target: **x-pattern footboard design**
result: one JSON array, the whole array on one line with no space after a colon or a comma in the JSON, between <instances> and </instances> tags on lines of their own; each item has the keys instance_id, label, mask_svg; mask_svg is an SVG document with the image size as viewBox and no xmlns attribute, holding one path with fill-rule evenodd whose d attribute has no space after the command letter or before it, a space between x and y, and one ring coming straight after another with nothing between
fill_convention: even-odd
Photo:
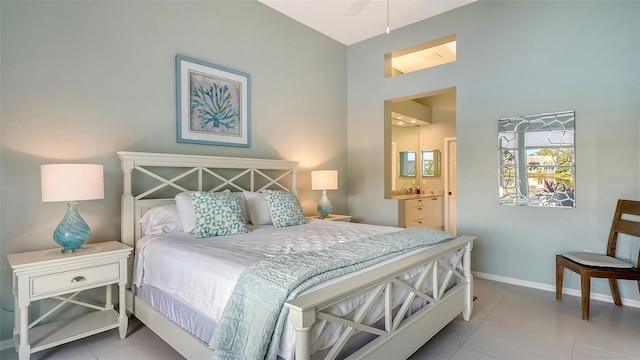
<instances>
[{"instance_id":1,"label":"x-pattern footboard design","mask_svg":"<svg viewBox=\"0 0 640 360\"><path fill-rule=\"evenodd\" d=\"M395 332L405 319L416 297L422 298L430 304L436 304L450 287L448 285L454 276L466 284L466 279L449 264L447 260L448 256L443 256L428 262L409 271L416 272L416 276L412 276L413 283L404 282L399 276L389 279L380 284L368 289L363 289L362 293L366 293L366 300L363 306L354 314L353 319L341 318L325 312L334 303L318 309L316 315L319 320L324 320L342 325L347 328L324 359L335 359L345 347L349 339L359 331L367 332L379 336L388 336ZM361 323L379 301L380 297L384 297L384 330ZM404 292L405 293L400 305L393 301L394 291ZM454 262L456 266L461 265L463 252L458 250ZM428 293L421 290L426 288L429 278L433 286L433 291ZM441 280L438 273L443 270L447 273Z\"/></svg>"},{"instance_id":2,"label":"x-pattern footboard design","mask_svg":"<svg viewBox=\"0 0 640 360\"><path fill-rule=\"evenodd\" d=\"M304 343L311 340L309 334L312 323L322 320L341 325L344 331L326 355L324 359L336 359L348 343L350 338L360 332L366 332L383 338L391 338L404 329L407 322L414 322L414 318L446 301L449 293L458 292L469 308L466 318L470 314L471 300L471 274L467 267L462 275L457 269L463 269L468 260L464 256L470 256L471 243L458 240L457 245L449 246L447 252L439 252L433 256L426 255L421 260L413 262L411 266L403 267L401 272L397 271L369 281L357 278L356 288L333 295L333 289L322 289L306 297L300 297L289 302L291 320L297 331L297 344L302 349L308 349L309 345ZM332 306L358 296L362 303L358 310L344 316L337 316L331 313ZM373 311L379 311L379 305L384 302L384 313L377 326L365 323L374 317L366 315ZM408 315L417 297L429 303L421 309ZM296 353L296 358L307 358L305 353ZM409 280L403 280L405 273L410 273ZM322 292L328 295L324 298ZM468 289L461 292L462 288Z\"/></svg>"}]
</instances>

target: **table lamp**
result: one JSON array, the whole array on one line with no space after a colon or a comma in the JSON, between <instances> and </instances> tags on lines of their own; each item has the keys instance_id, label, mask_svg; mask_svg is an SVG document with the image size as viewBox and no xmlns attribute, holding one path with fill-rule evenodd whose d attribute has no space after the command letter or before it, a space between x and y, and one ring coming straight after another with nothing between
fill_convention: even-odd
<instances>
[{"instance_id":1,"label":"table lamp","mask_svg":"<svg viewBox=\"0 0 640 360\"><path fill-rule=\"evenodd\" d=\"M311 172L311 182L312 190L322 190L322 194L319 202L318 203L317 210L320 214L320 218L325 218L330 214L333 209L332 205L327 195L327 190L338 190L338 174L337 170L319 170Z\"/></svg>"},{"instance_id":2,"label":"table lamp","mask_svg":"<svg viewBox=\"0 0 640 360\"><path fill-rule=\"evenodd\" d=\"M89 227L79 214L77 207L77 201L83 200L104 199L103 165L89 164L50 164L41 166L41 193L43 202L68 201L68 211L53 233L53 240L62 247L62 252L67 253L81 250L81 246L90 236L91 232Z\"/></svg>"}]
</instances>

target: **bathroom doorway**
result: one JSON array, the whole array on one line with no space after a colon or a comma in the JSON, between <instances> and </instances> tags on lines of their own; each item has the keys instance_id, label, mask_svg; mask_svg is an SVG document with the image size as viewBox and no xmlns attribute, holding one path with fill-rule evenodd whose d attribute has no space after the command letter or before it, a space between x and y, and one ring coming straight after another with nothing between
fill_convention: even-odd
<instances>
[{"instance_id":1,"label":"bathroom doorway","mask_svg":"<svg viewBox=\"0 0 640 360\"><path fill-rule=\"evenodd\" d=\"M385 182L390 188L384 192L391 198L404 190L419 188L421 192L444 197L442 213L445 222L442 227L452 233L456 231L455 223L456 215L455 199L456 179L455 163L456 113L456 88L449 88L428 93L389 100L391 106L385 106L385 110L390 111L390 126L384 127L391 132L387 146L390 151L389 162L386 168L391 170L389 176ZM422 158L423 154L428 153L437 149L443 156L439 164L440 168L435 177L431 172L421 168L427 164ZM400 165L401 153L414 153L416 157L415 162L415 174L400 173ZM453 155L445 156L453 150ZM447 148L453 144L453 149Z\"/></svg>"}]
</instances>

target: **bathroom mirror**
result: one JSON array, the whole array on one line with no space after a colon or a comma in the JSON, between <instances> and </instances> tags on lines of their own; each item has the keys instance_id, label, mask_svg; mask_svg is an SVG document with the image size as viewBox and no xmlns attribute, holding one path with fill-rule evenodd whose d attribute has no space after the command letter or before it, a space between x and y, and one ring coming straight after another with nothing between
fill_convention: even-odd
<instances>
[{"instance_id":1,"label":"bathroom mirror","mask_svg":"<svg viewBox=\"0 0 640 360\"><path fill-rule=\"evenodd\" d=\"M562 207L567 208L575 208L575 111L561 112L499 119L498 124L499 176L499 203L504 205Z\"/></svg>"},{"instance_id":2,"label":"bathroom mirror","mask_svg":"<svg viewBox=\"0 0 640 360\"><path fill-rule=\"evenodd\" d=\"M416 176L416 155L415 151L400 151L399 154L399 176L408 176L412 177Z\"/></svg>"},{"instance_id":3,"label":"bathroom mirror","mask_svg":"<svg viewBox=\"0 0 640 360\"><path fill-rule=\"evenodd\" d=\"M436 149L431 150L421 150L422 172L422 176L430 176L435 177L440 176L440 151Z\"/></svg>"}]
</instances>

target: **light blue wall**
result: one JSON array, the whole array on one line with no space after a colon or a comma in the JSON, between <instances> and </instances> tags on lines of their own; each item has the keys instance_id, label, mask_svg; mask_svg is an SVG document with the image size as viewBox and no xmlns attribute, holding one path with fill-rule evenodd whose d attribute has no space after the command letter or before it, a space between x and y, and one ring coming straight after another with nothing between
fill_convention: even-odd
<instances>
[{"instance_id":1,"label":"light blue wall","mask_svg":"<svg viewBox=\"0 0 640 360\"><path fill-rule=\"evenodd\" d=\"M0 1L1 159L0 304L0 339L10 339L13 322L11 287L11 275L5 254L54 247L52 232L65 213L66 203L41 203L39 164L53 162L92 162L104 164L105 173L105 200L80 202L79 210L92 229L92 241L118 240L120 236L120 196L122 189L120 165L115 152L121 150L285 159L302 161L299 179L300 198L307 212L313 213L320 194L310 190L309 169L339 169L341 184L346 184L346 47L255 1L188 1L118 2L78 1L64 2ZM175 58L179 54L249 73L251 77L251 148L243 148L182 144L176 142ZM330 194L337 213L346 213L346 185Z\"/></svg>"},{"instance_id":2,"label":"light blue wall","mask_svg":"<svg viewBox=\"0 0 640 360\"><path fill-rule=\"evenodd\" d=\"M476 271L553 285L553 255L559 251L588 248L603 251L616 198L639 198L640 78L640 2L538 2L482 1L347 48L256 2L0 2L1 186L0 273L0 339L9 339L13 321L11 283L6 253L52 247L51 232L65 212L65 204L40 202L39 164L63 160L95 162L105 164L105 200L80 203L80 211L93 229L95 241L119 238L120 168L114 151L128 150L301 160L300 193L305 209L311 212L319 194L309 191L308 169L340 169L340 184L348 184L348 210L357 220L383 224L396 224L397 202L383 199L383 100L452 87L457 87L458 185L458 231L480 236L473 253ZM578 207L572 210L501 207L497 205L496 150L497 118L560 110L577 111ZM248 149L179 144L175 140L175 90L174 57L178 53L252 74L252 147ZM391 79L383 79L383 54L455 32L458 40L458 62ZM336 212L347 212L346 189L343 185L331 196ZM627 282L622 288L624 298L638 299L636 285ZM604 282L594 282L594 291L608 293ZM568 277L566 285L577 288L576 277Z\"/></svg>"},{"instance_id":3,"label":"light blue wall","mask_svg":"<svg viewBox=\"0 0 640 360\"><path fill-rule=\"evenodd\" d=\"M458 202L458 233L478 235L473 254L475 271L550 285L554 284L554 255L561 251L590 249L596 252L604 252L617 198L638 199L640 194L639 172L640 84L640 1L579 1L549 2L527 1L480 1L427 20L351 46L348 50L349 212L360 221L396 225L397 202L384 199L383 164L383 106L385 100L453 87L457 88ZM505 117L558 111L576 110L577 207L573 209L510 207L498 205L497 170L497 119ZM457 35L457 62L413 73L385 79L383 75L384 54L451 34ZM621 286L623 298L640 300L636 283L627 281ZM593 280L593 291L609 295L606 280ZM566 286L580 288L576 275L566 275ZM638 244L624 241L622 249L637 254Z\"/></svg>"}]
</instances>

